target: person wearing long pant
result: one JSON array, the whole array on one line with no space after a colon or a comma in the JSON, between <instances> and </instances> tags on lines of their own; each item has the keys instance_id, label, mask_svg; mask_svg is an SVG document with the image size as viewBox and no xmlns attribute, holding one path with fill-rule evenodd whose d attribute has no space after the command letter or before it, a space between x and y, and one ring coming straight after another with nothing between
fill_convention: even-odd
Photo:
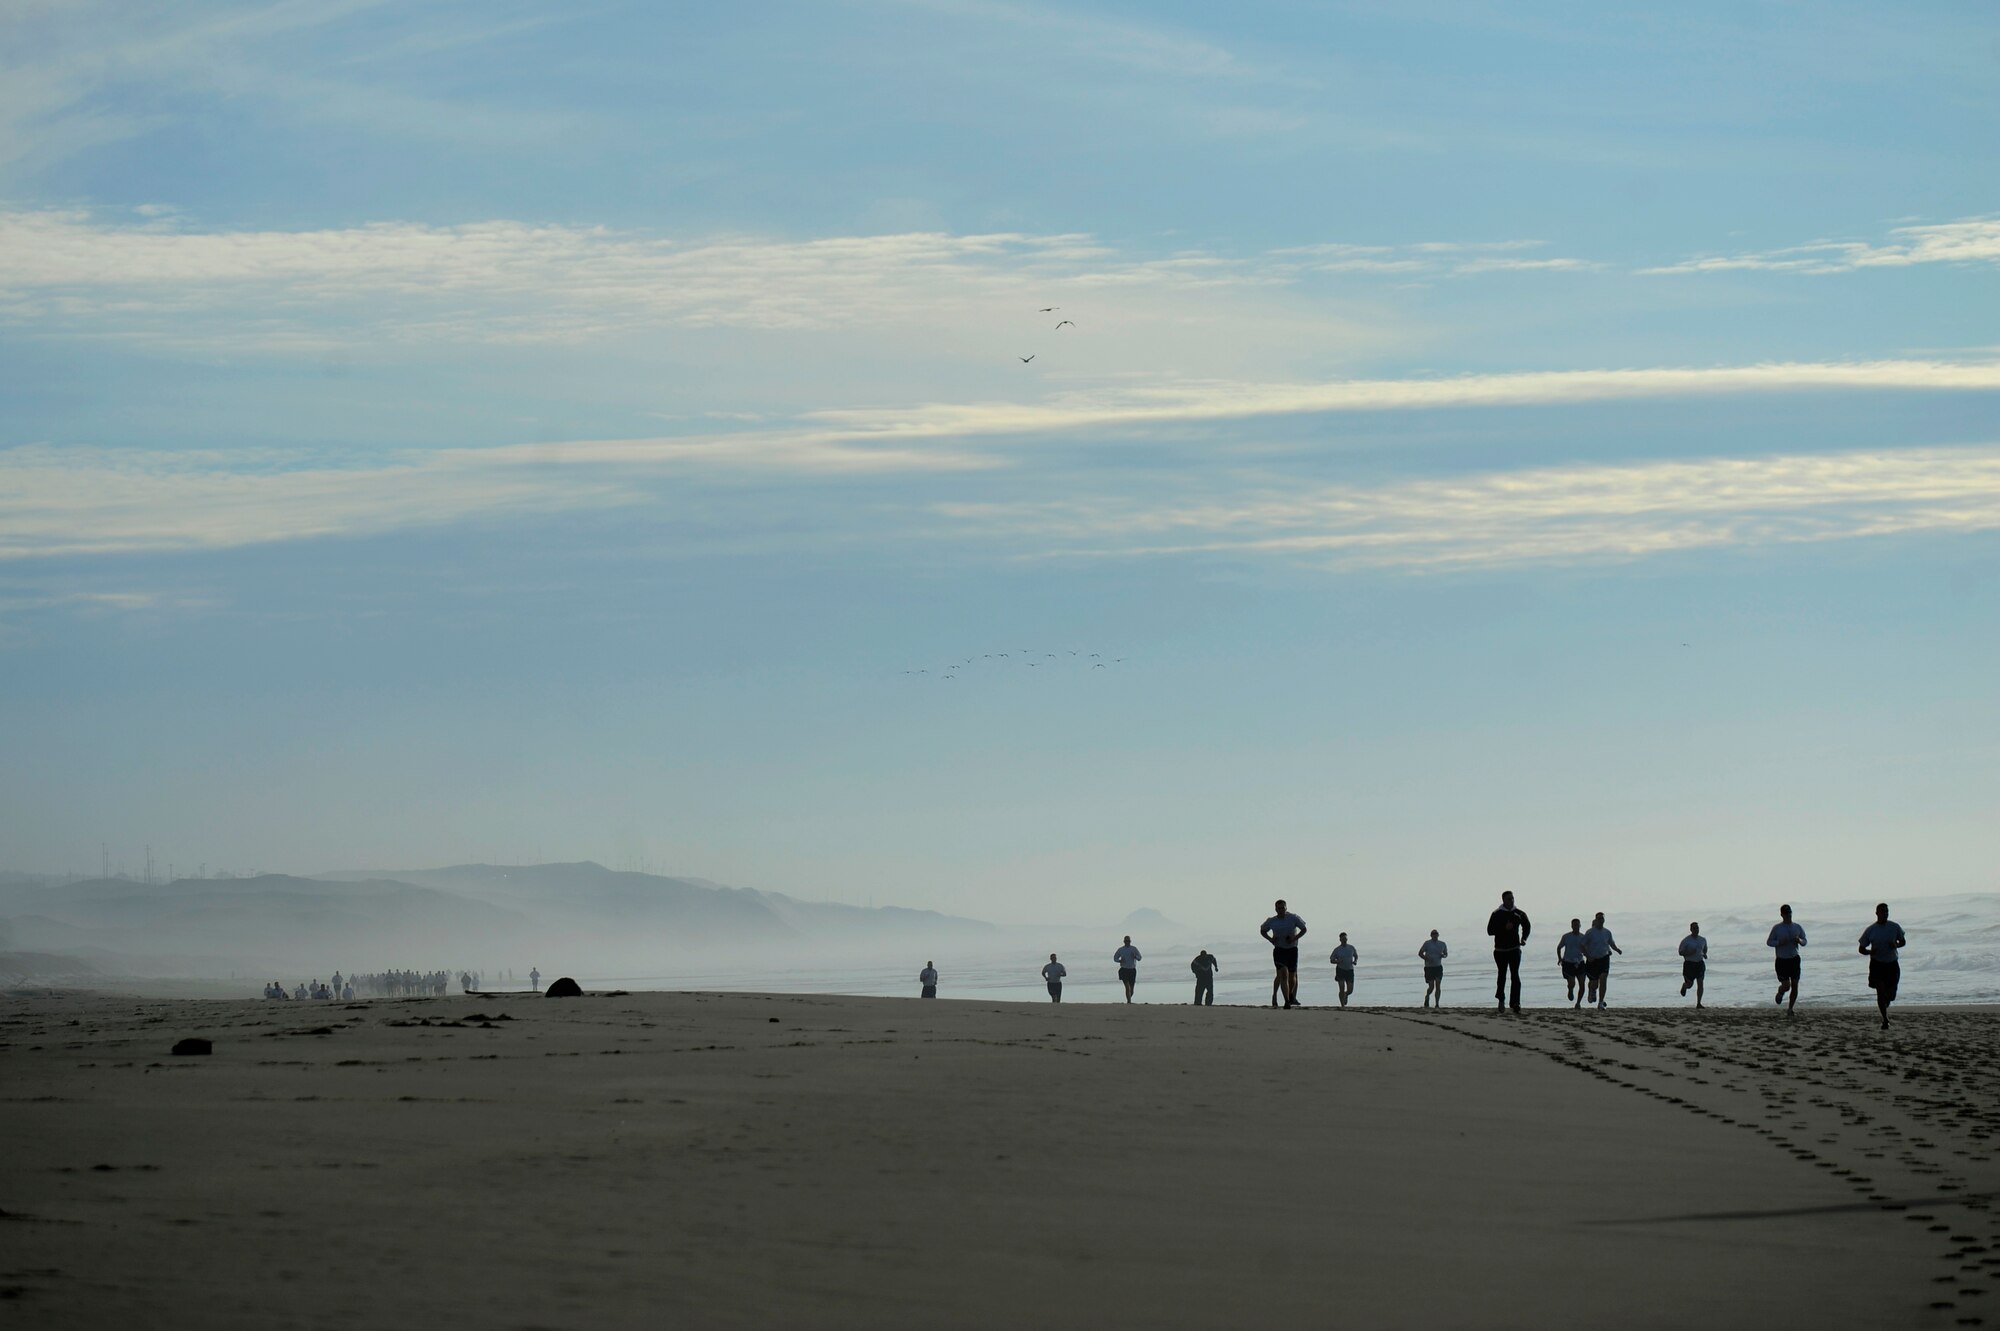
<instances>
[{"instance_id":1,"label":"person wearing long pant","mask_svg":"<svg viewBox=\"0 0 2000 1331\"><path fill-rule=\"evenodd\" d=\"M1519 1012L1521 1007L1521 989L1520 966L1523 947L1530 936L1531 924L1527 915L1517 908L1512 891L1503 891L1500 906L1490 914L1486 932L1492 937L1496 971L1496 1003L1499 1008Z\"/></svg>"},{"instance_id":2,"label":"person wearing long pant","mask_svg":"<svg viewBox=\"0 0 2000 1331\"><path fill-rule=\"evenodd\" d=\"M1213 1005L1214 976L1220 968L1216 958L1203 949L1191 963L1191 970L1195 977L1195 991L1193 1001L1195 1005Z\"/></svg>"}]
</instances>

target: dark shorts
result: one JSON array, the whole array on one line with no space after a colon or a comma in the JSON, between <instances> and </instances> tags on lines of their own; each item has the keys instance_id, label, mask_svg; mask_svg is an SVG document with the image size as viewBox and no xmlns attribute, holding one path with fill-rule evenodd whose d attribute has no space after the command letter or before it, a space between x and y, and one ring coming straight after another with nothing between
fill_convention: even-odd
<instances>
[{"instance_id":1,"label":"dark shorts","mask_svg":"<svg viewBox=\"0 0 2000 1331\"><path fill-rule=\"evenodd\" d=\"M1588 978L1601 978L1607 976L1610 968L1611 958L1607 956L1595 958L1588 958L1585 964L1585 973Z\"/></svg>"},{"instance_id":2,"label":"dark shorts","mask_svg":"<svg viewBox=\"0 0 2000 1331\"><path fill-rule=\"evenodd\" d=\"M1062 990L1062 982L1053 980L1047 982L1047 989L1049 994L1053 997L1059 997Z\"/></svg>"},{"instance_id":3,"label":"dark shorts","mask_svg":"<svg viewBox=\"0 0 2000 1331\"><path fill-rule=\"evenodd\" d=\"M1137 973L1136 968L1130 967L1120 968L1118 974L1121 981L1131 982L1136 980Z\"/></svg>"},{"instance_id":4,"label":"dark shorts","mask_svg":"<svg viewBox=\"0 0 2000 1331\"><path fill-rule=\"evenodd\" d=\"M936 985L923 985L922 990L921 997L926 998L935 998L937 993Z\"/></svg>"},{"instance_id":5,"label":"dark shorts","mask_svg":"<svg viewBox=\"0 0 2000 1331\"><path fill-rule=\"evenodd\" d=\"M1802 959L1798 957L1786 958L1775 958L1776 973L1779 978L1793 981L1797 981L1801 977L1802 965Z\"/></svg>"},{"instance_id":6,"label":"dark shorts","mask_svg":"<svg viewBox=\"0 0 2000 1331\"><path fill-rule=\"evenodd\" d=\"M1581 963L1565 961L1561 963L1561 970L1564 980L1569 981L1582 977L1585 973L1585 966Z\"/></svg>"},{"instance_id":7,"label":"dark shorts","mask_svg":"<svg viewBox=\"0 0 2000 1331\"><path fill-rule=\"evenodd\" d=\"M1296 972L1298 968L1298 949L1295 945L1291 947L1273 947L1274 964L1278 967Z\"/></svg>"},{"instance_id":8,"label":"dark shorts","mask_svg":"<svg viewBox=\"0 0 2000 1331\"><path fill-rule=\"evenodd\" d=\"M1424 970L1424 977L1427 982L1432 982L1442 980L1444 967L1440 965L1425 965Z\"/></svg>"},{"instance_id":9,"label":"dark shorts","mask_svg":"<svg viewBox=\"0 0 2000 1331\"><path fill-rule=\"evenodd\" d=\"M1900 977L1900 965L1894 962L1886 963L1870 962L1868 980L1868 986L1877 991L1878 998L1883 997L1893 1000L1896 996Z\"/></svg>"},{"instance_id":10,"label":"dark shorts","mask_svg":"<svg viewBox=\"0 0 2000 1331\"><path fill-rule=\"evenodd\" d=\"M1342 983L1352 986L1355 979L1355 973L1353 968L1337 966L1335 979L1338 983Z\"/></svg>"},{"instance_id":11,"label":"dark shorts","mask_svg":"<svg viewBox=\"0 0 2000 1331\"><path fill-rule=\"evenodd\" d=\"M1684 959L1683 966L1683 974L1684 980L1693 980L1705 977L1705 961L1697 959Z\"/></svg>"}]
</instances>

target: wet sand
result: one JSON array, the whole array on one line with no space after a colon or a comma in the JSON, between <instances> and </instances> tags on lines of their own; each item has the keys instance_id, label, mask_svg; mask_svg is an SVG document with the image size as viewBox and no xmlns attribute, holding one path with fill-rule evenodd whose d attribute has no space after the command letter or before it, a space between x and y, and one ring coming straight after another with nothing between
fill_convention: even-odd
<instances>
[{"instance_id":1,"label":"wet sand","mask_svg":"<svg viewBox=\"0 0 2000 1331\"><path fill-rule=\"evenodd\" d=\"M1538 1010L1516 1020L1473 1010L1127 1007L750 995L640 994L566 1000L470 997L345 1005L71 995L4 999L0 1032L0 1318L25 1327L300 1327L436 1323L479 1327L1221 1325L1527 1327L1596 1319L1636 1327L1935 1327L2000 1323L1998 1013L1979 1009L1908 1009L1885 1036L1867 1011ZM181 1036L212 1038L213 1057L169 1056Z\"/></svg>"}]
</instances>

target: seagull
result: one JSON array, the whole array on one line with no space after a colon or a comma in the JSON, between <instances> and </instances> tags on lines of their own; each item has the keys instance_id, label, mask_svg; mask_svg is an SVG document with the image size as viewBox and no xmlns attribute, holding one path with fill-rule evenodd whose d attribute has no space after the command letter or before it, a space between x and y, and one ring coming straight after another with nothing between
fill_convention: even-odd
<instances>
[{"instance_id":1,"label":"seagull","mask_svg":"<svg viewBox=\"0 0 2000 1331\"><path fill-rule=\"evenodd\" d=\"M1107 668L1103 663L1097 663L1093 664L1092 668L1099 669Z\"/></svg>"},{"instance_id":2,"label":"seagull","mask_svg":"<svg viewBox=\"0 0 2000 1331\"><path fill-rule=\"evenodd\" d=\"M1017 358L1024 364L1030 363L1035 357L1032 353L1030 356Z\"/></svg>"},{"instance_id":3,"label":"seagull","mask_svg":"<svg viewBox=\"0 0 2000 1331\"><path fill-rule=\"evenodd\" d=\"M1058 312L1062 307L1041 307L1038 312Z\"/></svg>"},{"instance_id":4,"label":"seagull","mask_svg":"<svg viewBox=\"0 0 2000 1331\"><path fill-rule=\"evenodd\" d=\"M1065 320L1060 322L1055 326L1058 331L1063 327L1068 326L1075 326L1073 321Z\"/></svg>"}]
</instances>

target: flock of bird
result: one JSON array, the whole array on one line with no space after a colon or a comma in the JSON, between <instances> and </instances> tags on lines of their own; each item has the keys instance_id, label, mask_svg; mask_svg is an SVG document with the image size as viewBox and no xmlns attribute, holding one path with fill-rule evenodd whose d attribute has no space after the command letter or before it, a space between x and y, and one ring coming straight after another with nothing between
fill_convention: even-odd
<instances>
[{"instance_id":1,"label":"flock of bird","mask_svg":"<svg viewBox=\"0 0 2000 1331\"><path fill-rule=\"evenodd\" d=\"M940 682L957 681L961 672L982 667L980 663L992 663L993 668L1005 665L1010 668L1023 666L1033 669L1058 669L1070 666L1087 667L1091 670L1109 670L1128 661L1126 657L1107 658L1100 653L1066 649L1062 652L1047 652L1024 648L1014 652L995 652L972 656L937 667L905 669L899 673L904 676L923 677Z\"/></svg>"},{"instance_id":2,"label":"flock of bird","mask_svg":"<svg viewBox=\"0 0 2000 1331\"><path fill-rule=\"evenodd\" d=\"M1074 320L1064 319L1055 325L1055 332L1067 327L1075 327ZM1024 365L1032 362L1040 352L1017 357ZM1043 314L1060 311L1062 307L1040 307L1037 312Z\"/></svg>"}]
</instances>

